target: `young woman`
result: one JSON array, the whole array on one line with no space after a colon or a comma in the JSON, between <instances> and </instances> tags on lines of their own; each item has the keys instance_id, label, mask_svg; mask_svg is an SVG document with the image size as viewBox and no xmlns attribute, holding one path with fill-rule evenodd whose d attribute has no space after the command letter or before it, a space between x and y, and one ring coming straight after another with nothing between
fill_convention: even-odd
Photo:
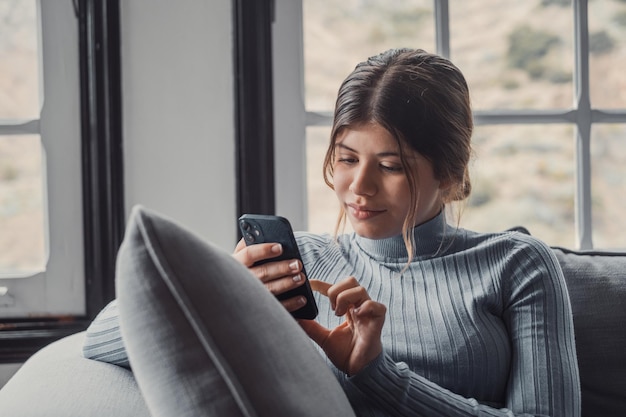
<instances>
[{"instance_id":1,"label":"young woman","mask_svg":"<svg viewBox=\"0 0 626 417\"><path fill-rule=\"evenodd\" d=\"M318 298L319 315L316 321L300 321L302 328L325 352L358 416L496 416L539 415L576 417L580 415L580 396L572 319L566 287L557 260L545 244L529 236L514 232L480 234L447 224L446 215L448 204L467 198L471 188L468 174L473 126L468 87L460 71L450 61L422 50L392 49L359 64L339 88L330 142L324 165L324 178L340 200L341 214L337 229L348 219L355 233L334 236L297 233L298 244L313 288L322 294ZM274 295L304 284L299 261L280 261L253 267L254 262L275 257L281 248L273 243L246 247L241 241L232 255L251 270ZM300 308L306 300L296 297L282 302L289 312Z\"/></svg>"}]
</instances>

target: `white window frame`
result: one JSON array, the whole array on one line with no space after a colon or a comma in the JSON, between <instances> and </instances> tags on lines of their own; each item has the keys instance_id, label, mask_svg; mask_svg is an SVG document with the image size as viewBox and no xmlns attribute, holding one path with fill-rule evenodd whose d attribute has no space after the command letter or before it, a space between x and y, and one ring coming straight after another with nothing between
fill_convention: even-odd
<instances>
[{"instance_id":1,"label":"white window frame","mask_svg":"<svg viewBox=\"0 0 626 417\"><path fill-rule=\"evenodd\" d=\"M38 0L37 4L39 32L41 103L40 118L34 120L0 121L0 135L14 135L35 134L40 136L44 151L44 207L47 254L44 270L28 275L0 275L0 318L78 316L86 314L85 290L81 156L80 93L78 23L73 3L69 1L62 2Z\"/></svg>"},{"instance_id":2,"label":"white window frame","mask_svg":"<svg viewBox=\"0 0 626 417\"><path fill-rule=\"evenodd\" d=\"M302 0L276 0L276 19L274 26L275 131L276 155L275 162L277 211L295 220L295 226L305 231L307 225L306 152L306 128L310 126L330 126L332 122L332 112L310 112L305 109L303 67ZM577 249L593 249L592 230L591 147L591 127L597 123L626 123L626 110L592 109L590 100L589 61L588 0L573 0L574 42L575 53L574 78L574 89L575 101L571 110L487 110L474 112L475 125L516 124L569 124L575 126L576 138L576 172L575 213L576 243ZM437 53L450 57L449 14L449 0L433 0Z\"/></svg>"}]
</instances>

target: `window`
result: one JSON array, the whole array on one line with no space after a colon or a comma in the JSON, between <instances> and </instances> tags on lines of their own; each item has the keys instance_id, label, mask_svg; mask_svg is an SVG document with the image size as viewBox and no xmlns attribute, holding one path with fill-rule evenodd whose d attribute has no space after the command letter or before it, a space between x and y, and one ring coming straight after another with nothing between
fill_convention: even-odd
<instances>
[{"instance_id":1,"label":"window","mask_svg":"<svg viewBox=\"0 0 626 417\"><path fill-rule=\"evenodd\" d=\"M72 0L53 2L37 0L0 0L0 58L3 62L0 71L0 235L0 321L0 362L20 362L47 343L85 328L87 324L114 295L114 272L115 255L123 234L124 222L121 140L121 93L119 47L119 6L116 1Z\"/></svg>"},{"instance_id":2,"label":"window","mask_svg":"<svg viewBox=\"0 0 626 417\"><path fill-rule=\"evenodd\" d=\"M389 47L417 47L449 56L465 74L471 89L476 125L474 139L476 157L472 164L473 194L463 208L460 226L480 231L496 231L519 225L527 227L532 234L551 244L577 248L622 249L626 244L620 231L626 229L626 220L618 214L626 189L626 78L620 64L626 51L626 2L613 0L539 0L528 2L501 0L470 2L459 0L414 0L402 2L389 2L382 0L302 0L301 10L303 76L302 80L307 174L305 225L311 231L333 233L338 208L333 194L322 182L321 167L331 125L334 96L341 82L358 62ZM275 33L280 37L280 1ZM278 187L278 202L286 187ZM295 187L287 191L294 198ZM292 108L299 99L293 97Z\"/></svg>"},{"instance_id":3,"label":"window","mask_svg":"<svg viewBox=\"0 0 626 417\"><path fill-rule=\"evenodd\" d=\"M69 1L63 7L51 7L51 2L39 2L35 0L0 0L1 30L0 53L3 64L0 75L0 173L0 223L2 230L0 241L0 318L57 315L80 315L85 313L81 184L81 167L79 91L79 65L67 65L68 61L78 63L78 29L73 7Z\"/></svg>"},{"instance_id":4,"label":"window","mask_svg":"<svg viewBox=\"0 0 626 417\"><path fill-rule=\"evenodd\" d=\"M0 115L3 120L24 120L24 122L3 122L2 127L3 133L0 137L0 228L0 269L5 275L9 270L16 274L43 269L45 254L42 196L43 198L42 159L42 148L38 128L38 123L39 109L38 79L36 2L10 2L6 0L0 3L0 15L3 16L2 41L0 45L0 60L4 63L0 75L1 89L3 93L0 97Z\"/></svg>"}]
</instances>

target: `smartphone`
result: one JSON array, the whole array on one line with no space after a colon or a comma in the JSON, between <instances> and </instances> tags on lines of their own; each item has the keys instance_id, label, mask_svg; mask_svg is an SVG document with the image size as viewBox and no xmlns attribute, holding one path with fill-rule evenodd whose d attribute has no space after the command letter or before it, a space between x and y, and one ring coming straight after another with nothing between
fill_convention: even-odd
<instances>
[{"instance_id":1,"label":"smartphone","mask_svg":"<svg viewBox=\"0 0 626 417\"><path fill-rule=\"evenodd\" d=\"M271 215L245 214L239 218L238 222L240 231L247 246L262 243L281 243L283 250L282 254L276 257L258 262L255 265L289 259L298 259L302 264L302 272L305 276L305 284L277 296L280 301L300 295L305 297L307 301L305 305L301 308L292 312L292 316L298 319L314 319L318 313L318 309L310 285L293 232L292 228L288 220L284 217Z\"/></svg>"}]
</instances>

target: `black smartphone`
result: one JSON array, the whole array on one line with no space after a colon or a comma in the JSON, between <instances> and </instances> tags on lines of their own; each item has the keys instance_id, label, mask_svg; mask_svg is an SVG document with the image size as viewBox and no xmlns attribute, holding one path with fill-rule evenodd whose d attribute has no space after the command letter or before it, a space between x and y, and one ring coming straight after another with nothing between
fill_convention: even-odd
<instances>
[{"instance_id":1,"label":"black smartphone","mask_svg":"<svg viewBox=\"0 0 626 417\"><path fill-rule=\"evenodd\" d=\"M284 217L271 215L245 214L238 219L240 231L247 246L262 243L281 243L283 250L281 255L270 259L259 262L254 265L282 260L293 259L298 259L302 264L302 272L306 278L304 284L277 296L279 300L287 299L296 296L301 295L306 298L307 302L303 307L295 311L291 312L292 316L298 319L314 319L318 313L318 309L310 285L293 232L292 228L288 220Z\"/></svg>"}]
</instances>

